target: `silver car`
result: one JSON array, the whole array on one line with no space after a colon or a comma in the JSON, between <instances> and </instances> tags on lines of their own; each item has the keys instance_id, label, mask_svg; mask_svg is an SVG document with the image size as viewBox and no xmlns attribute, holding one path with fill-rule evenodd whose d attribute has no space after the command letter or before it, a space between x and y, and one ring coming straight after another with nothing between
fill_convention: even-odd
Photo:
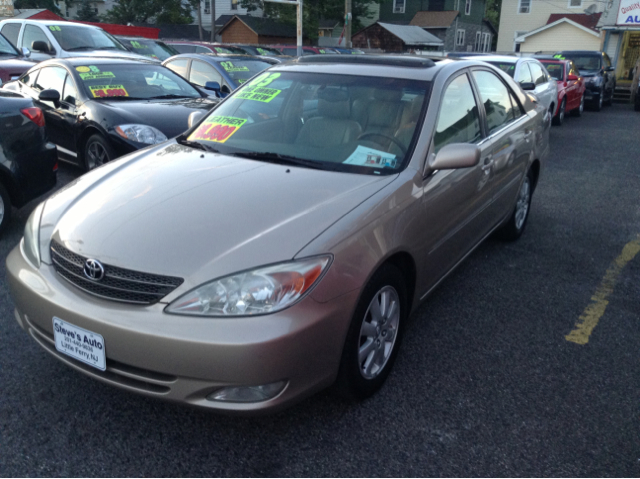
<instances>
[{"instance_id":1,"label":"silver car","mask_svg":"<svg viewBox=\"0 0 640 479\"><path fill-rule=\"evenodd\" d=\"M17 322L39 345L65 364L100 381L142 394L228 412L265 412L282 408L334 383L347 395L363 399L382 387L397 355L407 317L474 248L494 231L511 241L523 234L535 189L548 153L549 119L544 108L532 102L508 75L483 62L446 60L435 63L422 57L311 56L270 68L244 84L180 137L129 155L90 172L37 207L27 222L23 241L8 255L7 266Z\"/></svg>"}]
</instances>

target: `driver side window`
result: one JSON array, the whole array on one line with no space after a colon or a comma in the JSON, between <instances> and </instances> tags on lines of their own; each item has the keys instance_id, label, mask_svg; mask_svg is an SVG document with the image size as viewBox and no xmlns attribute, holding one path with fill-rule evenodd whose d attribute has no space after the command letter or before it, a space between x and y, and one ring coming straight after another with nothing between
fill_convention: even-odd
<instances>
[{"instance_id":1,"label":"driver side window","mask_svg":"<svg viewBox=\"0 0 640 479\"><path fill-rule=\"evenodd\" d=\"M452 81L447 87L442 98L434 140L435 153L447 144L456 143L474 143L480 140L482 136L478 108L469 79L466 74L462 74Z\"/></svg>"},{"instance_id":2,"label":"driver side window","mask_svg":"<svg viewBox=\"0 0 640 479\"><path fill-rule=\"evenodd\" d=\"M33 44L37 41L42 41L47 45L49 52L53 49L52 48L50 41L40 27L35 26L31 25L26 25L23 35L21 47L26 47L33 51L39 51L33 48Z\"/></svg>"}]
</instances>

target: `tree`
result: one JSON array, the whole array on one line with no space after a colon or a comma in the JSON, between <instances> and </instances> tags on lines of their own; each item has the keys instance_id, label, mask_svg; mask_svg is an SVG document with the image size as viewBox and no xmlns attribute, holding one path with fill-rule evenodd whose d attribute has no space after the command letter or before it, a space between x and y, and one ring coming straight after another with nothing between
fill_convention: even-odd
<instances>
[{"instance_id":1,"label":"tree","mask_svg":"<svg viewBox=\"0 0 640 479\"><path fill-rule=\"evenodd\" d=\"M191 3L184 3L180 0L118 0L114 7L103 16L104 21L111 23L125 24L130 23L143 23L151 21L157 24L188 24L192 22L191 7Z\"/></svg>"},{"instance_id":2,"label":"tree","mask_svg":"<svg viewBox=\"0 0 640 479\"><path fill-rule=\"evenodd\" d=\"M75 18L76 20L90 22L101 22L95 10L95 6L86 0L82 0L82 4L78 9L77 15Z\"/></svg>"},{"instance_id":3,"label":"tree","mask_svg":"<svg viewBox=\"0 0 640 479\"><path fill-rule=\"evenodd\" d=\"M58 0L14 0L14 7L17 9L38 9L42 8L47 9L59 15L62 14L58 6Z\"/></svg>"},{"instance_id":4,"label":"tree","mask_svg":"<svg viewBox=\"0 0 640 479\"><path fill-rule=\"evenodd\" d=\"M202 12L202 0L189 0L189 5L190 3L191 8L197 12L197 19L199 35L199 39L203 41L203 35Z\"/></svg>"},{"instance_id":5,"label":"tree","mask_svg":"<svg viewBox=\"0 0 640 479\"><path fill-rule=\"evenodd\" d=\"M502 0L487 0L486 5L485 17L491 22L494 28L498 29L500 22L500 16Z\"/></svg>"},{"instance_id":6,"label":"tree","mask_svg":"<svg viewBox=\"0 0 640 479\"><path fill-rule=\"evenodd\" d=\"M323 18L340 20L344 23L345 7L345 0L308 0L304 3L303 18L303 29L305 37L312 39L316 39L318 35L319 20ZM276 3L265 2L262 0L240 0L240 6L250 12L261 9L266 17L271 18L275 18L287 23L295 25L297 23L295 7ZM354 33L362 28L361 18L365 18L370 16L369 8L375 3L381 3L382 0L352 0L352 32Z\"/></svg>"}]
</instances>

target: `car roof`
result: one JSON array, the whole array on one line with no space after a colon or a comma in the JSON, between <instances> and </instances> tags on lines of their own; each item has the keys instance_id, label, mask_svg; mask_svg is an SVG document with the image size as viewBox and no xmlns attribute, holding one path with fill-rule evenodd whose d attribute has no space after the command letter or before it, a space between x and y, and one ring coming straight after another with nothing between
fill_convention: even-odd
<instances>
[{"instance_id":1,"label":"car roof","mask_svg":"<svg viewBox=\"0 0 640 479\"><path fill-rule=\"evenodd\" d=\"M464 58L487 62L494 62L511 63L515 64L519 61L527 59L534 59L530 57L519 57L504 55L488 55L486 56L478 56L464 57Z\"/></svg>"},{"instance_id":2,"label":"car roof","mask_svg":"<svg viewBox=\"0 0 640 479\"><path fill-rule=\"evenodd\" d=\"M73 57L71 58L56 58L42 62L35 65L42 65L52 63L56 63L66 65L72 67L76 66L95 65L116 65L137 64L160 65L157 61L133 58L121 57Z\"/></svg>"},{"instance_id":3,"label":"car roof","mask_svg":"<svg viewBox=\"0 0 640 479\"><path fill-rule=\"evenodd\" d=\"M209 61L218 63L233 60L264 61L263 57L252 56L254 55L232 54L225 54L221 55L210 53L182 53L184 54L175 55L171 58L197 58ZM265 62L269 63L268 61Z\"/></svg>"},{"instance_id":4,"label":"car roof","mask_svg":"<svg viewBox=\"0 0 640 479\"><path fill-rule=\"evenodd\" d=\"M26 23L36 25L43 25L47 26L52 25L70 26L76 26L84 28L91 28L96 29L101 27L90 25L66 21L39 20L21 19L14 19L11 18L3 20L1 23L9 22L20 23Z\"/></svg>"}]
</instances>

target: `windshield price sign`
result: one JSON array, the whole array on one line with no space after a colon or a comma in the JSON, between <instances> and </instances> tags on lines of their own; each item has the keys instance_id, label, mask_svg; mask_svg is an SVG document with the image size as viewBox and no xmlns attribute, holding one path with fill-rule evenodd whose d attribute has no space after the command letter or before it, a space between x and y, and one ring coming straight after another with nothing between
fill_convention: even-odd
<instances>
[{"instance_id":1,"label":"windshield price sign","mask_svg":"<svg viewBox=\"0 0 640 479\"><path fill-rule=\"evenodd\" d=\"M190 141L198 140L211 141L219 143L224 143L248 120L234 117L214 116L201 125L188 139Z\"/></svg>"},{"instance_id":2,"label":"windshield price sign","mask_svg":"<svg viewBox=\"0 0 640 479\"><path fill-rule=\"evenodd\" d=\"M126 90L123 85L99 85L95 86L88 86L94 98L112 97L119 96L129 96Z\"/></svg>"},{"instance_id":3,"label":"windshield price sign","mask_svg":"<svg viewBox=\"0 0 640 479\"><path fill-rule=\"evenodd\" d=\"M640 1L636 0L621 0L620 3L617 19L617 25L631 25L640 26Z\"/></svg>"}]
</instances>

